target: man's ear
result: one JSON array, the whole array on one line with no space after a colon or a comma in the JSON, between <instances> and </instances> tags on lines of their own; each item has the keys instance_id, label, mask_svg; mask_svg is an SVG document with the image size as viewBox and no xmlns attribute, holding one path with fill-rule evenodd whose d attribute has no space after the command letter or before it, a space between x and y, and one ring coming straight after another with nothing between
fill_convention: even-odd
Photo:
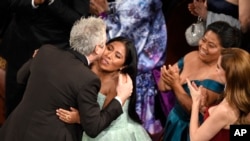
<instances>
[{"instance_id":1,"label":"man's ear","mask_svg":"<svg viewBox=\"0 0 250 141\"><path fill-rule=\"evenodd\" d=\"M100 52L100 50L99 45L96 45L93 52L95 53L93 54L99 54Z\"/></svg>"},{"instance_id":2,"label":"man's ear","mask_svg":"<svg viewBox=\"0 0 250 141\"><path fill-rule=\"evenodd\" d=\"M96 45L94 50L93 53L97 55L102 55L105 49L105 46L97 45Z\"/></svg>"}]
</instances>

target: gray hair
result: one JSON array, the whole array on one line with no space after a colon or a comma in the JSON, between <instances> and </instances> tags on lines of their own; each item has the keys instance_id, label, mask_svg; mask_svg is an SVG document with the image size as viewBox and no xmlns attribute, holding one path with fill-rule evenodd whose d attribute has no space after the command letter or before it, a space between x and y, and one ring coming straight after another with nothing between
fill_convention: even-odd
<instances>
[{"instance_id":1,"label":"gray hair","mask_svg":"<svg viewBox=\"0 0 250 141\"><path fill-rule=\"evenodd\" d=\"M94 50L96 45L102 45L106 43L106 25L104 21L100 18L96 17L90 17L88 18L82 18L74 23L74 24L71 30L70 36L70 40L69 40L71 48L76 51L84 55L88 55L92 53Z\"/></svg>"}]
</instances>

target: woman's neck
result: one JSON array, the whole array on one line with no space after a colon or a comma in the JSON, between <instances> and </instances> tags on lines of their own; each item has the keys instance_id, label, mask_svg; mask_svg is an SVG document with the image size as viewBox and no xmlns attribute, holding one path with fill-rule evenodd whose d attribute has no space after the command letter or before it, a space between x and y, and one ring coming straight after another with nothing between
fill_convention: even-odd
<instances>
[{"instance_id":1,"label":"woman's neck","mask_svg":"<svg viewBox=\"0 0 250 141\"><path fill-rule=\"evenodd\" d=\"M101 69L98 65L99 64L94 63L91 68L91 69L101 80L102 81L107 79L108 80L112 79L117 78L118 74L118 71L105 71Z\"/></svg>"}]
</instances>

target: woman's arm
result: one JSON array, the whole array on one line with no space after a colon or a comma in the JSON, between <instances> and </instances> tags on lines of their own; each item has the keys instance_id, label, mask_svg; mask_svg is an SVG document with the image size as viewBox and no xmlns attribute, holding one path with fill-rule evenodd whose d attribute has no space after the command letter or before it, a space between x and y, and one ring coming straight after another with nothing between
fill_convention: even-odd
<instances>
[{"instance_id":1,"label":"woman's arm","mask_svg":"<svg viewBox=\"0 0 250 141\"><path fill-rule=\"evenodd\" d=\"M202 97L202 86L198 87L197 87L195 83L191 83L190 80L187 79L188 86L190 91L193 103L192 105L192 109L190 123L190 139L193 141L205 141L209 140L214 137L217 133L227 125L228 121L228 116L226 111L224 107L222 106L218 106L214 107L214 109L212 113L208 113L210 114L208 118L200 125L199 122L199 109Z\"/></svg>"},{"instance_id":2,"label":"woman's arm","mask_svg":"<svg viewBox=\"0 0 250 141\"><path fill-rule=\"evenodd\" d=\"M199 126L198 115L195 113L198 113L197 109L198 108L194 109L194 104L192 111L190 122L190 137L192 141L199 141L206 140L206 141L211 139L227 125L228 121L228 115L227 113L222 106L216 106L212 113L208 113L210 114L208 118L200 125ZM197 104L196 106L198 107Z\"/></svg>"},{"instance_id":3,"label":"woman's arm","mask_svg":"<svg viewBox=\"0 0 250 141\"><path fill-rule=\"evenodd\" d=\"M179 71L176 71L176 67L178 66L173 66L169 65L168 70L166 72L166 79L165 81L168 86L173 90L177 100L178 100L180 105L184 108L187 113L189 114L191 113L192 101L190 97L184 89L182 85L183 85L183 81L182 83L179 73Z\"/></svg>"}]
</instances>

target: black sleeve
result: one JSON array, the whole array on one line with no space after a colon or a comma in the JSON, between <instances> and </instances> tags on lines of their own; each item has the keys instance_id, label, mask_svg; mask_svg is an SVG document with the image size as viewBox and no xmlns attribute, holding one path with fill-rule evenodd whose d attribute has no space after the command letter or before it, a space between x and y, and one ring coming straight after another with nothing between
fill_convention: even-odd
<instances>
[{"instance_id":1,"label":"black sleeve","mask_svg":"<svg viewBox=\"0 0 250 141\"><path fill-rule=\"evenodd\" d=\"M17 74L17 83L21 85L26 85L29 77L30 75L30 66L32 62L32 59L29 60L24 64L23 65L18 71Z\"/></svg>"},{"instance_id":2,"label":"black sleeve","mask_svg":"<svg viewBox=\"0 0 250 141\"><path fill-rule=\"evenodd\" d=\"M89 11L89 0L72 0L68 1L56 0L52 4L48 6L48 9L50 13L60 18L63 22L71 24L75 23L74 22L82 17L86 17L88 15Z\"/></svg>"}]
</instances>

